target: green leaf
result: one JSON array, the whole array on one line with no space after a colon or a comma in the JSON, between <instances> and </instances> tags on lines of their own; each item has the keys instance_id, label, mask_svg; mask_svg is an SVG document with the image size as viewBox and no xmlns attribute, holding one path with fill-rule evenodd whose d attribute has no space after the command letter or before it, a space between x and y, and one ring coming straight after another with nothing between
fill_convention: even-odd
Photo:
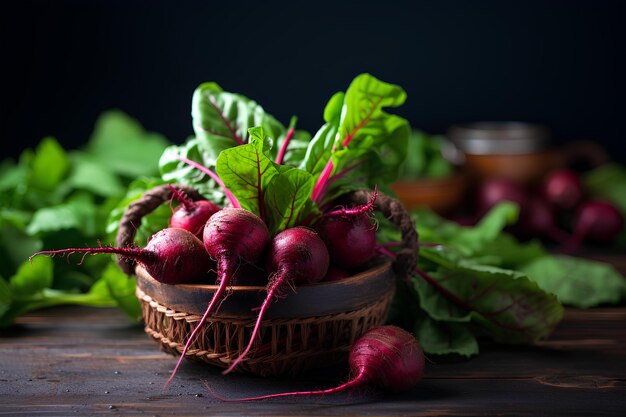
<instances>
[{"instance_id":1,"label":"green leaf","mask_svg":"<svg viewBox=\"0 0 626 417\"><path fill-rule=\"evenodd\" d=\"M109 166L102 161L95 159L87 154L82 152L74 152L71 157L72 161L72 169L67 181L67 186L73 190L83 190L102 197L109 197L122 195L126 190L121 180L115 173L110 170Z\"/></svg>"},{"instance_id":2,"label":"green leaf","mask_svg":"<svg viewBox=\"0 0 626 417\"><path fill-rule=\"evenodd\" d=\"M383 82L368 74L361 74L354 79L347 90L345 96L335 95L327 105L324 116L328 126L312 140L307 154L306 169L318 178L331 157L333 168L330 178L322 187L315 191L320 194L315 199L324 202L332 199L336 196L352 189L377 186L384 190L399 174L401 165L406 155L410 126L405 119L385 112L383 108L400 106L406 100L406 93L398 86ZM336 118L340 101L342 105L340 117ZM336 134L332 135L331 126L337 128Z\"/></svg>"},{"instance_id":3,"label":"green leaf","mask_svg":"<svg viewBox=\"0 0 626 417\"><path fill-rule=\"evenodd\" d=\"M70 199L65 203L40 209L35 212L31 221L26 230L28 234L33 235L62 230L73 229L81 230L87 236L94 236L98 228L97 207L93 201L92 196L87 194L77 194Z\"/></svg>"},{"instance_id":4,"label":"green leaf","mask_svg":"<svg viewBox=\"0 0 626 417\"><path fill-rule=\"evenodd\" d=\"M162 155L159 162L161 177L165 182L186 185L193 187L204 196L215 204L223 206L226 202L226 195L216 182L203 172L188 164L179 160L178 157L184 157L199 163L210 168L206 162L209 158L204 150L203 143L196 138L189 138L186 143L180 146L171 146L167 148Z\"/></svg>"},{"instance_id":5,"label":"green leaf","mask_svg":"<svg viewBox=\"0 0 626 417\"><path fill-rule=\"evenodd\" d=\"M443 244L454 248L469 257L481 257L487 255L498 256L491 250L498 247L494 242L507 240L509 247L515 242L505 237L503 231L506 226L516 222L519 210L515 204L510 202L502 202L492 208L475 227L464 227L444 219L429 209L419 209L412 214L422 241ZM536 251L536 244L532 243L533 248L524 256L529 256L531 250ZM523 244L517 244L516 248L522 248Z\"/></svg>"},{"instance_id":6,"label":"green leaf","mask_svg":"<svg viewBox=\"0 0 626 417\"><path fill-rule=\"evenodd\" d=\"M276 141L285 130L284 126L270 115L266 113L262 107L255 102L241 95L224 91L215 82L202 83L195 91L192 100L192 112L193 126L196 136L201 143L205 152L202 164L208 167L214 166L220 153L224 150L232 147L248 143L248 129L258 126L262 127L266 134Z\"/></svg>"},{"instance_id":7,"label":"green leaf","mask_svg":"<svg viewBox=\"0 0 626 417\"><path fill-rule=\"evenodd\" d=\"M285 229L298 225L302 219L306 218L310 213L314 206L306 203L312 202L310 198L314 183L313 177L308 172L293 168L292 169L284 170L277 175L268 188L265 197L266 206L268 210L268 226L270 231L273 235Z\"/></svg>"},{"instance_id":8,"label":"green leaf","mask_svg":"<svg viewBox=\"0 0 626 417\"><path fill-rule=\"evenodd\" d=\"M39 293L45 289L51 287L53 279L53 263L51 258L44 256L36 256L30 261L26 261L21 265L16 274L11 277L9 281L12 293L15 299L32 297L35 294Z\"/></svg>"},{"instance_id":9,"label":"green leaf","mask_svg":"<svg viewBox=\"0 0 626 417\"><path fill-rule=\"evenodd\" d=\"M545 290L556 295L562 303L582 308L586 308L604 304L614 304L620 302L626 295L626 278L619 273L612 265L594 261L566 256L544 256L522 267L522 271L541 287Z\"/></svg>"},{"instance_id":10,"label":"green leaf","mask_svg":"<svg viewBox=\"0 0 626 417\"><path fill-rule=\"evenodd\" d=\"M230 148L222 151L217 161L216 168L217 173L227 187L235 196L243 208L248 210L260 217L261 219L266 220L268 215L265 205L265 193L268 185L279 172L276 166L268 157L269 143L265 140L263 128L250 128L251 139L249 144Z\"/></svg>"},{"instance_id":11,"label":"green leaf","mask_svg":"<svg viewBox=\"0 0 626 417\"><path fill-rule=\"evenodd\" d=\"M416 323L415 330L415 334L425 353L433 355L448 355L452 354L466 357L470 357L478 354L479 350L478 342L469 325L464 323L442 322L436 321L427 317L425 317Z\"/></svg>"},{"instance_id":12,"label":"green leaf","mask_svg":"<svg viewBox=\"0 0 626 417\"><path fill-rule=\"evenodd\" d=\"M27 182L27 167L21 164L19 166L9 159L0 162L0 205L15 207L13 203L13 194L20 185L25 189Z\"/></svg>"},{"instance_id":13,"label":"green leaf","mask_svg":"<svg viewBox=\"0 0 626 417\"><path fill-rule=\"evenodd\" d=\"M106 284L109 294L115 301L120 309L127 314L130 319L137 320L141 317L141 306L135 294L136 282L135 278L130 278L117 267L112 261L104 271L102 279Z\"/></svg>"},{"instance_id":14,"label":"green leaf","mask_svg":"<svg viewBox=\"0 0 626 417\"><path fill-rule=\"evenodd\" d=\"M451 163L445 159L442 153L442 149L444 141L444 137L431 135L419 130L413 130L408 141L407 156L401 168L401 177L406 180L412 180L422 178L439 178L448 176L452 173L454 169Z\"/></svg>"},{"instance_id":15,"label":"green leaf","mask_svg":"<svg viewBox=\"0 0 626 417\"><path fill-rule=\"evenodd\" d=\"M70 166L70 161L67 154L55 139L51 137L47 137L40 142L35 151L33 159L31 160L30 167L28 174L28 182L30 186L47 191L53 191L62 181Z\"/></svg>"},{"instance_id":16,"label":"green leaf","mask_svg":"<svg viewBox=\"0 0 626 417\"><path fill-rule=\"evenodd\" d=\"M139 122L120 111L110 111L100 115L86 150L92 157L108 167L111 172L130 178L134 178L145 175L150 176L158 173L158 161L161 154L169 143L163 135L145 131Z\"/></svg>"},{"instance_id":17,"label":"green leaf","mask_svg":"<svg viewBox=\"0 0 626 417\"><path fill-rule=\"evenodd\" d=\"M318 131L311 140L309 144L303 160L299 167L315 175L319 175L323 170L331 154L331 149L337 138L338 125L330 123L325 123Z\"/></svg>"},{"instance_id":18,"label":"green leaf","mask_svg":"<svg viewBox=\"0 0 626 417\"><path fill-rule=\"evenodd\" d=\"M42 243L41 238L30 236L26 233L23 225L15 224L0 214L0 275L6 276L10 276L14 274L19 266L31 255L42 248Z\"/></svg>"},{"instance_id":19,"label":"green leaf","mask_svg":"<svg viewBox=\"0 0 626 417\"><path fill-rule=\"evenodd\" d=\"M326 196L326 200L332 200L337 196L349 191L362 188L372 189L376 186L380 190L388 194L392 193L388 186L398 178L401 166L406 156L406 147L410 128L406 120L396 116L390 115L384 122L387 132L384 142L376 143L375 138L366 138L334 153L332 157L334 166L343 168L336 169L335 174Z\"/></svg>"},{"instance_id":20,"label":"green leaf","mask_svg":"<svg viewBox=\"0 0 626 417\"><path fill-rule=\"evenodd\" d=\"M433 318L443 321L465 321L469 319L495 340L504 343L532 343L549 335L562 318L563 308L555 296L544 291L523 273L475 263L461 258L443 248L422 248L420 255L439 265L436 271L428 273L434 281L424 284L425 278L419 277L415 279L416 290L420 293L421 306Z\"/></svg>"},{"instance_id":21,"label":"green leaf","mask_svg":"<svg viewBox=\"0 0 626 417\"><path fill-rule=\"evenodd\" d=\"M623 191L626 190L626 167L615 163L608 163L585 173L583 180L586 188L593 197L598 198L604 198L616 203L622 212L626 214L626 193Z\"/></svg>"},{"instance_id":22,"label":"green leaf","mask_svg":"<svg viewBox=\"0 0 626 417\"><path fill-rule=\"evenodd\" d=\"M329 124L338 125L341 115L343 106L345 99L345 92L336 92L330 99L325 107L323 115L324 121Z\"/></svg>"},{"instance_id":23,"label":"green leaf","mask_svg":"<svg viewBox=\"0 0 626 417\"><path fill-rule=\"evenodd\" d=\"M12 290L8 282L0 275L0 322L2 321L2 317L9 311L12 301Z\"/></svg>"},{"instance_id":24,"label":"green leaf","mask_svg":"<svg viewBox=\"0 0 626 417\"><path fill-rule=\"evenodd\" d=\"M361 74L354 79L347 90L344 102L344 107L340 124L340 134L342 141L351 136L354 141L358 136L365 137L369 136L378 137L386 135L388 129L383 125L388 116L382 109L386 107L400 107L406 99L406 92L398 86L383 82L368 74Z\"/></svg>"},{"instance_id":25,"label":"green leaf","mask_svg":"<svg viewBox=\"0 0 626 417\"><path fill-rule=\"evenodd\" d=\"M519 270L521 266L541 257L546 256L547 252L538 240L534 240L523 243L519 242L510 234L502 233L491 241L484 242L481 248L480 255L490 256L492 260L492 265L510 269L514 269Z\"/></svg>"},{"instance_id":26,"label":"green leaf","mask_svg":"<svg viewBox=\"0 0 626 417\"><path fill-rule=\"evenodd\" d=\"M514 224L518 218L519 209L516 204L509 202L502 202L492 208L480 221L475 227L467 228L461 228L449 242L455 245L462 248L474 254L481 252L485 244L495 240L502 232L504 228L508 225Z\"/></svg>"}]
</instances>

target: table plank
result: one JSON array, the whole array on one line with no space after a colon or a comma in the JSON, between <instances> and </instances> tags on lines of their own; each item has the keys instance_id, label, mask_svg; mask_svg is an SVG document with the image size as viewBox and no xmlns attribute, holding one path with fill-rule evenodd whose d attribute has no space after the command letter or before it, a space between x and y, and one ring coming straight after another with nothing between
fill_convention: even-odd
<instances>
[{"instance_id":1,"label":"table plank","mask_svg":"<svg viewBox=\"0 0 626 417\"><path fill-rule=\"evenodd\" d=\"M327 387L343 378L348 370L341 368L319 371L297 380L264 378L234 374L222 376L219 369L200 363L184 363L171 386L165 391L163 385L176 362L175 358L159 351L158 346L147 337L140 326L131 323L117 310L79 307L65 307L37 312L19 319L17 325L0 333L0 415L51 416L84 415L173 415L180 416L233 415L423 415L548 415L621 415L626 407L626 339L626 306L587 310L567 309L565 318L551 338L531 347L506 346L484 343L479 356L466 361L446 362L431 358L427 366L424 380L411 392L401 395L384 395L368 390L323 397L288 398L252 403L226 403L213 398L207 391L204 382L227 397L257 395L291 390Z\"/></svg>"}]
</instances>

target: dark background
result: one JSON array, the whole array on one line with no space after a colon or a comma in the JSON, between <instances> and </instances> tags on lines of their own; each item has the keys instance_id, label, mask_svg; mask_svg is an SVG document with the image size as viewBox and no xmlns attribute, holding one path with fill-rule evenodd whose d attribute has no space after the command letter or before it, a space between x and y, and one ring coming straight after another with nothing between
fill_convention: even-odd
<instances>
[{"instance_id":1,"label":"dark background","mask_svg":"<svg viewBox=\"0 0 626 417\"><path fill-rule=\"evenodd\" d=\"M334 91L344 90L355 75L364 71L406 88L409 100L398 112L408 118L413 126L438 134L455 122L479 120L519 120L543 123L552 128L556 146L573 139L591 139L605 146L617 160L624 161L622 141L626 140L624 94L626 21L624 1L411 1L318 2L154 1L66 1L18 1L0 11L2 85L0 119L1 157L17 156L25 147L34 147L43 136L54 135L66 147L77 147L86 140L100 111L118 107L139 120L148 129L164 133L172 142L181 142L192 132L190 113L191 93L201 81L215 80L226 89L250 96L284 123L297 113L300 127L314 132L321 124L323 106Z\"/></svg>"}]
</instances>

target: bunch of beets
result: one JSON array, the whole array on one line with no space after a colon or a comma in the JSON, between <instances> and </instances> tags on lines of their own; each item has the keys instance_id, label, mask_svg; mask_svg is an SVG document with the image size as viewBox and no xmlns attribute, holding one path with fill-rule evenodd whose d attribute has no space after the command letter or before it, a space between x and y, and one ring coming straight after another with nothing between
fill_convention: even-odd
<instances>
[{"instance_id":1,"label":"bunch of beets","mask_svg":"<svg viewBox=\"0 0 626 417\"><path fill-rule=\"evenodd\" d=\"M479 186L476 196L477 213L480 215L499 202L505 200L515 202L520 208L519 220L511 232L522 238L538 237L550 240L560 245L568 252L576 251L583 243L597 245L610 245L621 232L624 226L624 216L614 204L608 201L590 198L578 173L570 169L562 168L550 172L538 187L527 187L506 179L495 178L486 180Z\"/></svg>"},{"instance_id":2,"label":"bunch of beets","mask_svg":"<svg viewBox=\"0 0 626 417\"><path fill-rule=\"evenodd\" d=\"M219 207L207 200L192 201L171 185L173 195L181 202L171 216L168 227L153 235L145 247L116 247L76 248L42 251L34 255L47 255L79 253L88 254L110 253L120 255L141 265L155 279L163 284L203 283L218 284L217 288L202 318L190 335L176 367L168 382L172 379L196 334L210 315L215 313L225 297L229 286L240 283L249 284L249 277L263 271L267 294L257 313L257 318L248 345L223 373L229 373L245 358L252 348L264 315L274 300L283 296L286 289L295 286L340 279L370 262L377 253L376 230L372 220L373 201L351 208L342 208L328 212L311 227L291 227L271 236L266 225L260 217L243 208ZM349 359L353 375L350 381L340 386L326 390L276 394L239 400L253 400L288 395L310 395L330 393L365 384L376 385L388 391L405 391L413 387L421 378L424 366L424 356L421 346L411 334L394 326L381 326L367 332L356 341L351 351Z\"/></svg>"}]
</instances>

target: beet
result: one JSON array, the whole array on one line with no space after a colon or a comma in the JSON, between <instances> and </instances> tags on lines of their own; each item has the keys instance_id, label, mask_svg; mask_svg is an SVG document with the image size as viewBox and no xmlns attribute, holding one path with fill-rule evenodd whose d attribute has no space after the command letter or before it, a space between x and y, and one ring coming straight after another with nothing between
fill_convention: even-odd
<instances>
[{"instance_id":1,"label":"beet","mask_svg":"<svg viewBox=\"0 0 626 417\"><path fill-rule=\"evenodd\" d=\"M541 193L550 206L557 210L570 211L576 208L581 202L584 196L584 192L582 183L577 173L569 169L558 169L548 174L541 188Z\"/></svg>"},{"instance_id":2,"label":"beet","mask_svg":"<svg viewBox=\"0 0 626 417\"><path fill-rule=\"evenodd\" d=\"M190 335L187 341L175 368L165 385L167 386L174 376L191 344L200 329L222 300L231 279L240 265L247 263L254 264L261 260L270 239L269 232L264 222L257 216L251 212L241 208L225 208L211 216L204 227L203 236L204 246L207 252L217 263L217 280L218 288L214 294L204 314Z\"/></svg>"},{"instance_id":3,"label":"beet","mask_svg":"<svg viewBox=\"0 0 626 417\"><path fill-rule=\"evenodd\" d=\"M181 203L174 211L169 221L169 226L175 228L181 228L189 231L195 234L198 238L202 238L204 227L209 218L221 209L218 206L207 200L200 200L194 201L188 198L174 187L170 185L173 195Z\"/></svg>"},{"instance_id":4,"label":"beet","mask_svg":"<svg viewBox=\"0 0 626 417\"><path fill-rule=\"evenodd\" d=\"M478 188L476 194L476 203L478 215L481 217L489 211L495 205L503 201L510 201L516 203L522 212L528 205L529 197L528 191L522 185L510 180L501 178L493 178L484 181Z\"/></svg>"},{"instance_id":5,"label":"beet","mask_svg":"<svg viewBox=\"0 0 626 417\"><path fill-rule=\"evenodd\" d=\"M45 254L46 255L79 253L90 254L97 254L102 253L117 254L137 262L142 265L151 276L158 281L167 284L173 284L198 282L207 277L213 264L202 243L195 235L186 230L178 228L166 228L153 235L149 240L145 248L131 247L120 248L110 247L86 248L72 248L37 252L33 256Z\"/></svg>"},{"instance_id":6,"label":"beet","mask_svg":"<svg viewBox=\"0 0 626 417\"><path fill-rule=\"evenodd\" d=\"M354 269L362 266L372 259L376 251L376 230L369 215L365 213L358 213L358 214L346 216L324 216L315 228L326 245L328 249L332 262L338 266L345 269Z\"/></svg>"},{"instance_id":7,"label":"beet","mask_svg":"<svg viewBox=\"0 0 626 417\"><path fill-rule=\"evenodd\" d=\"M576 250L583 241L587 241L602 244L607 244L612 242L621 232L624 226L624 217L617 207L608 201L600 200L590 200L581 205L576 215L574 230L573 235L567 245L569 251Z\"/></svg>"},{"instance_id":8,"label":"beet","mask_svg":"<svg viewBox=\"0 0 626 417\"><path fill-rule=\"evenodd\" d=\"M219 397L210 390L213 395L222 400L234 402L243 401L252 401L289 396L320 395L331 394L366 385L376 386L386 392L397 393L406 392L412 389L422 378L425 365L425 357L422 348L414 336L399 327L387 325L374 328L369 330L356 340L350 351L349 358L351 377L349 381L336 387L322 390L289 392L237 399L226 399Z\"/></svg>"},{"instance_id":9,"label":"beet","mask_svg":"<svg viewBox=\"0 0 626 417\"><path fill-rule=\"evenodd\" d=\"M251 349L259 330L263 318L274 299L282 296L285 288L290 284L294 285L315 283L323 279L327 272L329 264L329 253L324 243L313 230L303 227L295 227L284 230L275 236L271 243L268 255L268 264L267 269L270 274L270 280L267 286L267 296L260 307L255 325L251 334L249 343L245 349L230 365L223 373L229 373L244 359Z\"/></svg>"},{"instance_id":10,"label":"beet","mask_svg":"<svg viewBox=\"0 0 626 417\"><path fill-rule=\"evenodd\" d=\"M518 234L522 234L528 237L546 237L560 244L564 244L570 238L568 234L557 226L555 215L552 209L547 202L537 195L529 198L528 204L525 206L525 210L520 213L519 221L516 230Z\"/></svg>"}]
</instances>

